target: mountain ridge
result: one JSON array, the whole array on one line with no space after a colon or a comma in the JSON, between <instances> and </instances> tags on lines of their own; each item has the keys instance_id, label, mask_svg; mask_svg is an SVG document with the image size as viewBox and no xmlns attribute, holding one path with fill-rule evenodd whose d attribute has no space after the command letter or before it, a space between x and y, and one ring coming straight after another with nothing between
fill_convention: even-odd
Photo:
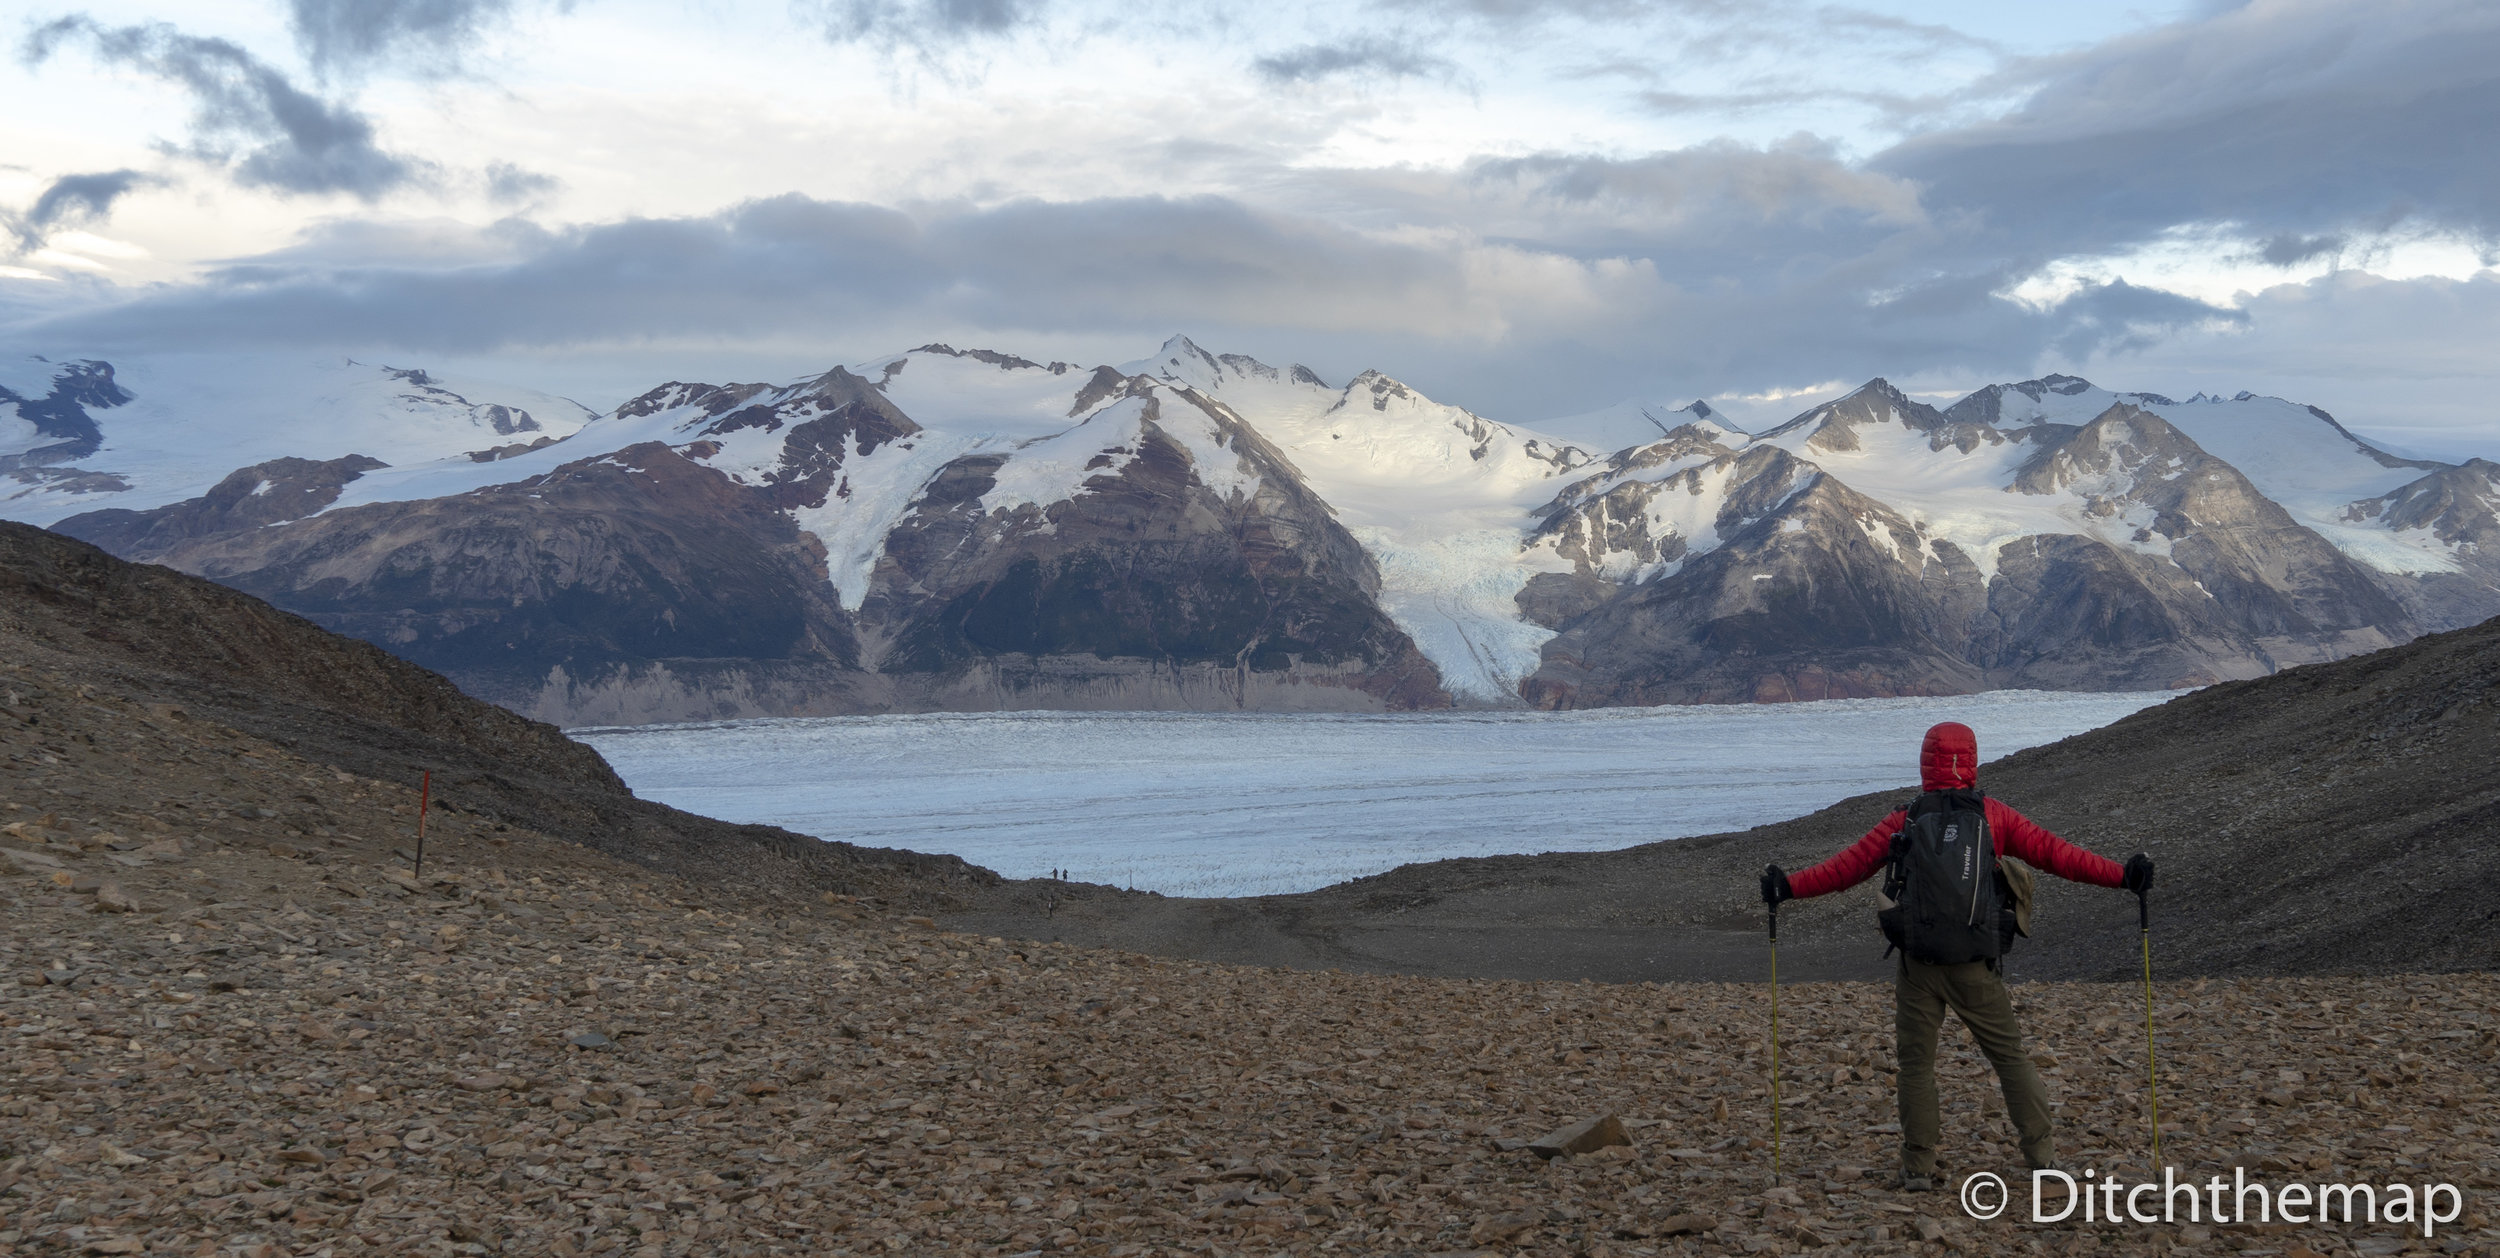
<instances>
[{"instance_id":1,"label":"mountain ridge","mask_svg":"<svg viewBox=\"0 0 2500 1258\"><path fill-rule=\"evenodd\" d=\"M667 382L566 431L482 450L445 448L527 432L478 387L454 394L420 370L382 369L405 406L434 405L436 457L394 465L368 454L272 459L221 472L188 498L62 517L60 527L138 557L210 574L419 657L506 703L554 720L625 720L1017 706L1410 708L1460 703L1551 707L1955 692L2013 684L2085 689L2189 686L2377 648L2500 611L2500 465L2401 458L2368 444L2322 410L2255 395L2179 402L2061 375L1986 387L1940 409L1878 379L1756 433L1735 429L1704 404L1591 412L1638 439L1608 452L1445 405L1377 369L1334 387L1308 368L1213 352L1177 335L1146 360L1094 368L934 343L780 384ZM757 572L755 558L799 546L686 629L676 619L703 604L697 568L661 562L608 527L621 519L666 547L722 547L719 572ZM470 525L504 568L431 612L408 602L399 572L441 566ZM627 482L663 467L710 487L669 497L683 518L637 513ZM421 654L491 623L531 622L533 632L462 658ZM532 495L620 476L597 510ZM417 530L393 558L337 539ZM763 649L743 622L808 626ZM108 436L73 472L104 476L116 446ZM654 620L631 631L601 620L622 606Z\"/></svg>"}]
</instances>

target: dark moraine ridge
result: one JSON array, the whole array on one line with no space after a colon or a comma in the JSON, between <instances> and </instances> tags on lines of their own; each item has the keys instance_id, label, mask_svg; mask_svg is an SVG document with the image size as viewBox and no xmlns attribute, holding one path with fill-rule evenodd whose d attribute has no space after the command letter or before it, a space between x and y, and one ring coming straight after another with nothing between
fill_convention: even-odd
<instances>
[{"instance_id":1,"label":"dark moraine ridge","mask_svg":"<svg viewBox=\"0 0 2500 1258\"><path fill-rule=\"evenodd\" d=\"M668 873L775 895L812 896L823 890L880 895L921 906L939 906L996 877L957 858L826 843L772 827L726 823L635 798L597 753L550 726L469 697L441 676L218 584L160 567L124 562L86 543L20 524L0 521L0 657L53 670L116 696L178 706L192 719L221 723L337 769L375 779L416 783L421 772L433 770L436 792L450 807L570 840Z\"/></svg>"}]
</instances>

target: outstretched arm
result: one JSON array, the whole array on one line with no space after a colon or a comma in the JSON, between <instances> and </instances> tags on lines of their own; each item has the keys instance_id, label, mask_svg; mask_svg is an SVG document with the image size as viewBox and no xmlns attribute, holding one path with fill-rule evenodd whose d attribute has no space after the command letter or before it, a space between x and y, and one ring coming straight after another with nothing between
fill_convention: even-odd
<instances>
[{"instance_id":1,"label":"outstretched arm","mask_svg":"<svg viewBox=\"0 0 2500 1258\"><path fill-rule=\"evenodd\" d=\"M2010 855L2064 879L2109 887L2121 887L2125 873L2118 863L2081 848L2034 823L2018 811L1991 797L1987 802L1988 822L2000 855Z\"/></svg>"},{"instance_id":2,"label":"outstretched arm","mask_svg":"<svg viewBox=\"0 0 2500 1258\"><path fill-rule=\"evenodd\" d=\"M1830 859L1789 876L1790 889L1796 897L1803 898L1844 890L1858 884L1882 869L1889 859L1891 839L1901 829L1906 817L1905 810L1895 810L1860 839Z\"/></svg>"}]
</instances>

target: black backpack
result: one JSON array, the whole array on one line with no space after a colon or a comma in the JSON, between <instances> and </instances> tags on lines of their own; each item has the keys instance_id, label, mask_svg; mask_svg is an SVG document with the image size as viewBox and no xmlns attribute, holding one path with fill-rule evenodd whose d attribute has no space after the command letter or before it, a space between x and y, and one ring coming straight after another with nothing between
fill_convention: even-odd
<instances>
[{"instance_id":1,"label":"black backpack","mask_svg":"<svg viewBox=\"0 0 2500 1258\"><path fill-rule=\"evenodd\" d=\"M2010 945L2014 915L1987 825L1985 797L1974 790L1923 793L1907 807L1905 825L1892 839L1890 863L1882 890L1888 906L1878 911L1878 922L1891 946L1924 964L1947 965L1998 959Z\"/></svg>"}]
</instances>

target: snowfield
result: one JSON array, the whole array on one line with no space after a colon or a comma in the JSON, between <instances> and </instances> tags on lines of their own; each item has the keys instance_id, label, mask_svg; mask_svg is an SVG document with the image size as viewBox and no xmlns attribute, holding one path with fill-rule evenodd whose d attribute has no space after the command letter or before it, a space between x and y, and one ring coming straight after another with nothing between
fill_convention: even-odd
<instances>
[{"instance_id":1,"label":"snowfield","mask_svg":"<svg viewBox=\"0 0 2500 1258\"><path fill-rule=\"evenodd\" d=\"M1948 719L1971 723L1991 758L2102 726L2179 693L2080 694L2002 691L1949 699L1858 700L1754 706L1611 709L1576 713L1464 712L1390 716L1138 713L1014 713L782 719L578 730L642 797L732 821L769 823L828 839L957 855L1015 878L1066 868L1078 879L1198 897L1300 892L1418 861L1507 853L1604 850L1785 820L1868 790L1915 792L1916 747L1929 724ZM1860 831L1832 835L1834 850Z\"/></svg>"},{"instance_id":2,"label":"snowfield","mask_svg":"<svg viewBox=\"0 0 2500 1258\"><path fill-rule=\"evenodd\" d=\"M199 354L112 358L115 382L133 398L126 405L93 411L102 432L102 448L81 464L120 477L130 488L120 493L60 492L0 481L6 517L41 525L102 506L146 510L200 495L235 469L284 456L324 461L358 453L398 467L445 460L485 483L514 481L514 465L477 464L467 454L548 437L565 438L592 422L595 413L577 402L536 390L383 363L335 357ZM0 383L27 397L42 398L62 363L8 357ZM0 428L0 455L24 448L33 430L11 408ZM403 496L426 496L427 485Z\"/></svg>"}]
</instances>

